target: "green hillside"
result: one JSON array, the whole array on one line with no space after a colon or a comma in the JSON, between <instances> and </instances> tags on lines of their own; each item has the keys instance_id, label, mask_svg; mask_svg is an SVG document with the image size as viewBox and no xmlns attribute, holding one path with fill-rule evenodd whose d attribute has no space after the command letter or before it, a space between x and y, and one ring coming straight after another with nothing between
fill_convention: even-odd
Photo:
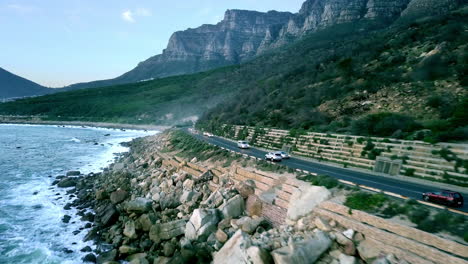
<instances>
[{"instance_id":1,"label":"green hillside","mask_svg":"<svg viewBox=\"0 0 468 264\"><path fill-rule=\"evenodd\" d=\"M422 19L408 24L395 25L389 28L369 23L337 26L312 34L289 46L276 50L240 66L234 66L203 73L166 78L147 82L62 93L0 104L0 115L39 115L48 120L69 120L159 124L179 122L196 115L203 115L198 125L211 129L225 123L325 131L332 131L404 137L413 131L428 128L437 133L437 140L460 140L466 138L468 121L466 114L468 107L467 90L468 38L467 7L445 16Z\"/></svg>"}]
</instances>

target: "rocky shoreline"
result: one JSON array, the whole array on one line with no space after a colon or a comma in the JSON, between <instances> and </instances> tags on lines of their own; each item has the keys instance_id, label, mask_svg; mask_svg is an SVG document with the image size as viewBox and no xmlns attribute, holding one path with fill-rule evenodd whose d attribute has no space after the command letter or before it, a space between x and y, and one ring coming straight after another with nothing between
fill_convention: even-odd
<instances>
[{"instance_id":1,"label":"rocky shoreline","mask_svg":"<svg viewBox=\"0 0 468 264\"><path fill-rule=\"evenodd\" d=\"M169 142L167 132L165 134L138 139L130 143L131 152L125 154L115 163L101 173L82 175L77 172L70 172L65 176L58 177L54 184L61 188L70 188L66 193L76 199L66 206L76 208L81 219L88 222L83 229L89 230L84 240L94 240L97 246L94 251L88 247L81 249L88 254L82 260L91 263L118 263L123 260L134 264L141 263L319 263L349 264L358 263L408 263L391 255L380 255L370 246L366 246L363 235L352 230L340 226L336 222L310 213L294 220L288 219L285 224L276 225L261 215L259 204L249 198L255 191L252 181L234 182L227 173L219 177L208 171L197 177L173 167L165 166L162 158L158 154Z\"/></svg>"}]
</instances>

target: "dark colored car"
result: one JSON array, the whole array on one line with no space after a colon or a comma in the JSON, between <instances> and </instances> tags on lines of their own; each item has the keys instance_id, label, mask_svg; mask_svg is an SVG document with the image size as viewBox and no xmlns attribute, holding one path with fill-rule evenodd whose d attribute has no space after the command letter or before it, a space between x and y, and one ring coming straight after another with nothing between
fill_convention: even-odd
<instances>
[{"instance_id":1,"label":"dark colored car","mask_svg":"<svg viewBox=\"0 0 468 264\"><path fill-rule=\"evenodd\" d=\"M464 203L464 201L463 197L460 193L447 190L442 190L444 191L436 192L429 192L423 193L423 200L430 202L432 202L446 205L456 207L462 207Z\"/></svg>"}]
</instances>

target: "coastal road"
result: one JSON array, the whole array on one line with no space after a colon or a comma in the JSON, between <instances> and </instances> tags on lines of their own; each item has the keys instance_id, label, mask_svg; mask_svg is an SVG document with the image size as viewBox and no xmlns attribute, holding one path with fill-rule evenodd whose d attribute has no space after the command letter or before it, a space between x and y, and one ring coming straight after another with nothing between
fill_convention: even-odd
<instances>
[{"instance_id":1,"label":"coastal road","mask_svg":"<svg viewBox=\"0 0 468 264\"><path fill-rule=\"evenodd\" d=\"M305 170L310 172L333 177L342 180L351 182L357 184L379 189L387 192L391 192L417 200L421 200L423 192L440 190L438 187L410 182L394 178L379 176L368 173L332 166L316 162L293 158L283 160L280 164L295 169ZM218 146L243 154L263 159L266 153L266 152L255 148L245 149L239 149L236 142L235 142L218 137L208 137L197 134L191 134L199 139ZM456 209L464 212L468 212L468 193L461 193L465 199L464 206Z\"/></svg>"}]
</instances>

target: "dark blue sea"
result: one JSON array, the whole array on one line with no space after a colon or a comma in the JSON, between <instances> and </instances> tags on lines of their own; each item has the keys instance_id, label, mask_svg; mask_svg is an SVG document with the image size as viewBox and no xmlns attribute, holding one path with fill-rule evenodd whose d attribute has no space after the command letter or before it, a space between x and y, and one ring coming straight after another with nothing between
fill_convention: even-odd
<instances>
[{"instance_id":1,"label":"dark blue sea","mask_svg":"<svg viewBox=\"0 0 468 264\"><path fill-rule=\"evenodd\" d=\"M4 264L35 263L82 263L81 258L85 255L79 250L88 245L93 247L93 243L81 241L87 232L86 228L74 236L73 232L82 228L86 223L79 220L74 209L66 211L62 208L70 201L65 194L66 190L51 186L55 176L62 175L71 170L78 170L83 173L98 172L111 163L117 154L129 150L119 143L127 142L135 138L157 133L156 132L128 131L94 128L23 125L0 125L0 263ZM67 214L72 216L70 223L66 224L62 222L62 217Z\"/></svg>"}]
</instances>

